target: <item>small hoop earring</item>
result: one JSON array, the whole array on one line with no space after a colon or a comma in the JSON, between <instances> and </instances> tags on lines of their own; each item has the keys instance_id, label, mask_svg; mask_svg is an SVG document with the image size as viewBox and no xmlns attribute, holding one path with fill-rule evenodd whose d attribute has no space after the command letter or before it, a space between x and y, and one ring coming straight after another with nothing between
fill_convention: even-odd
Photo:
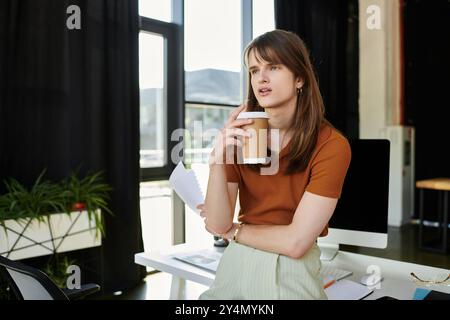
<instances>
[{"instance_id":1,"label":"small hoop earring","mask_svg":"<svg viewBox=\"0 0 450 320\"><path fill-rule=\"evenodd\" d=\"M299 95L303 93L303 87L299 88L297 88L297 94Z\"/></svg>"}]
</instances>

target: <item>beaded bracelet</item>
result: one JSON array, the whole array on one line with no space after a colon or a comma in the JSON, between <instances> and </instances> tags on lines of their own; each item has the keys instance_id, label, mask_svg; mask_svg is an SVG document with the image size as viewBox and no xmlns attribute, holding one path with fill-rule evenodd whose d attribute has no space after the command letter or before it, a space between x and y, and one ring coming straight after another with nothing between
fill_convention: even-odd
<instances>
[{"instance_id":1,"label":"beaded bracelet","mask_svg":"<svg viewBox=\"0 0 450 320\"><path fill-rule=\"evenodd\" d=\"M235 231L232 239L233 241L237 242L237 236L239 231L243 224L243 222L240 222L238 225L238 226Z\"/></svg>"}]
</instances>

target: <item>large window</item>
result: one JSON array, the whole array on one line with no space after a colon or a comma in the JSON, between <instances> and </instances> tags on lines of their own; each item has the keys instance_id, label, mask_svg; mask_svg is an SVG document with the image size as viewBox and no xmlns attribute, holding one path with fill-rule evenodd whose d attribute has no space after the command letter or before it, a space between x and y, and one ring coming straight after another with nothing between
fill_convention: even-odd
<instances>
[{"instance_id":1,"label":"large window","mask_svg":"<svg viewBox=\"0 0 450 320\"><path fill-rule=\"evenodd\" d=\"M167 166L168 161L167 142L167 111L168 107L167 100L167 52L167 40L163 34L154 33L149 30L141 30L139 37L139 73L140 95L140 163L141 173ZM172 219L171 190L167 180L162 181L142 182L140 186L140 208L143 239L145 251L151 251L172 245ZM146 269L153 272L152 268ZM145 180L145 174L141 174Z\"/></svg>"},{"instance_id":2,"label":"large window","mask_svg":"<svg viewBox=\"0 0 450 320\"><path fill-rule=\"evenodd\" d=\"M167 163L166 151L166 120L167 100L165 86L166 75L163 68L167 64L165 52L164 37L160 35L145 32L141 32L139 36L139 51L140 99L140 130L141 134L140 145L140 167L144 168L161 167Z\"/></svg>"},{"instance_id":3,"label":"large window","mask_svg":"<svg viewBox=\"0 0 450 320\"><path fill-rule=\"evenodd\" d=\"M144 181L167 179L175 164L170 160L171 150L177 143L171 140L172 134L175 130L183 127L183 100L181 87L182 71L182 44L179 40L181 31L178 25L152 19L145 17L141 17L141 31L139 37L139 67L140 101L140 159L141 177Z\"/></svg>"},{"instance_id":4,"label":"large window","mask_svg":"<svg viewBox=\"0 0 450 320\"><path fill-rule=\"evenodd\" d=\"M274 0L253 0L252 4L247 0L139 0L139 13L141 17L141 32L139 38L140 105L141 153L141 215L145 250L155 250L184 240L193 244L212 243L212 237L204 228L203 220L176 199L167 180L176 163L172 163L171 151L178 142L172 142L170 138L175 129L185 127L183 162L195 171L205 194L208 180L208 160L214 141L213 133L223 127L231 111L244 101L246 92L242 52L251 39L274 28Z\"/></svg>"},{"instance_id":5,"label":"large window","mask_svg":"<svg viewBox=\"0 0 450 320\"><path fill-rule=\"evenodd\" d=\"M246 93L243 74L243 48L248 44L243 42L275 28L274 7L274 0L253 0L251 6L247 6L249 0L185 0L184 26L185 42L185 127L190 135L185 137L186 147L185 163L206 162L211 148L211 141L199 138L199 127L204 131L222 128L228 117L233 107L240 104L244 101ZM251 35L242 35L247 26ZM246 21L253 21L252 26Z\"/></svg>"},{"instance_id":6,"label":"large window","mask_svg":"<svg viewBox=\"0 0 450 320\"><path fill-rule=\"evenodd\" d=\"M241 9L240 0L185 0L185 24L184 28L185 40L185 89L187 101L209 103L236 105L242 102L240 86L241 54Z\"/></svg>"},{"instance_id":7,"label":"large window","mask_svg":"<svg viewBox=\"0 0 450 320\"><path fill-rule=\"evenodd\" d=\"M232 107L240 104L243 100L241 81L242 55L242 5L241 0L185 0L184 24L185 44L185 124L188 134L185 139L186 143L186 153L185 162L190 163L207 162L213 141L202 136L205 131L221 128L227 119Z\"/></svg>"},{"instance_id":8,"label":"large window","mask_svg":"<svg viewBox=\"0 0 450 320\"><path fill-rule=\"evenodd\" d=\"M170 141L172 132L177 129L183 127L183 117L184 111L181 82L183 78L182 59L182 48L180 22L175 22L182 7L182 0L139 0L140 23L139 46L140 121L140 165L141 171L140 198L140 209L144 247L144 251L153 251L183 241L184 227L183 213L179 211L180 204L176 201L167 179L174 167L170 154L175 142Z\"/></svg>"},{"instance_id":9,"label":"large window","mask_svg":"<svg viewBox=\"0 0 450 320\"><path fill-rule=\"evenodd\" d=\"M209 171L207 164L214 140L212 136L213 130L217 131L223 127L232 109L244 101L246 92L243 71L243 49L251 39L263 33L274 29L274 0L254 0L251 7L247 0L185 0L185 22L184 26L185 44L185 126L187 134L185 138L186 148L184 162L193 170L199 178L201 187L206 196L206 191ZM212 243L212 237L204 228L203 221L185 205L185 241L192 244ZM237 203L236 212L240 209ZM253 20L253 25L249 23Z\"/></svg>"}]
</instances>

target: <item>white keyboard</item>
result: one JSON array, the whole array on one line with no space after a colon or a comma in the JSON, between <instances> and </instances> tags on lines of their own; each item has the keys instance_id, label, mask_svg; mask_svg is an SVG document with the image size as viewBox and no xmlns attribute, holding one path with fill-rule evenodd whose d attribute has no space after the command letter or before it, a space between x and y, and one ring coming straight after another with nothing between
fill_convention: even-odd
<instances>
[{"instance_id":1,"label":"white keyboard","mask_svg":"<svg viewBox=\"0 0 450 320\"><path fill-rule=\"evenodd\" d=\"M350 271L345 270L329 266L325 265L322 264L322 266L320 272L320 276L323 278L329 276L333 277L336 281L340 280L348 276L352 275L352 272Z\"/></svg>"}]
</instances>

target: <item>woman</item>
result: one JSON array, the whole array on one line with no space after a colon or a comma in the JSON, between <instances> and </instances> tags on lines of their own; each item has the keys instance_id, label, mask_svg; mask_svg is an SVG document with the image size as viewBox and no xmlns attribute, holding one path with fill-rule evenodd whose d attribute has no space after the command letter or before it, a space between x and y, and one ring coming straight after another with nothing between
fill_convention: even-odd
<instances>
[{"instance_id":1,"label":"woman","mask_svg":"<svg viewBox=\"0 0 450 320\"><path fill-rule=\"evenodd\" d=\"M351 152L348 140L324 119L324 106L307 50L302 40L293 33L276 29L254 39L245 50L245 63L248 70L249 85L247 104L239 106L230 116L217 141L210 158L210 172L205 204L198 207L205 220L206 229L213 234L231 240L220 262L213 285L201 295L199 299L326 299L322 281L319 276L320 265L320 251L316 243L317 238L327 234L327 226L336 206L351 158ZM242 139L249 136L248 132L240 128L250 120L235 119L241 111L265 111L269 116L269 139L271 130L279 129L279 171L273 175L260 175L262 165L228 164L227 151L242 146ZM239 223L233 223L233 217L238 191L241 208L238 219Z\"/></svg>"}]
</instances>

